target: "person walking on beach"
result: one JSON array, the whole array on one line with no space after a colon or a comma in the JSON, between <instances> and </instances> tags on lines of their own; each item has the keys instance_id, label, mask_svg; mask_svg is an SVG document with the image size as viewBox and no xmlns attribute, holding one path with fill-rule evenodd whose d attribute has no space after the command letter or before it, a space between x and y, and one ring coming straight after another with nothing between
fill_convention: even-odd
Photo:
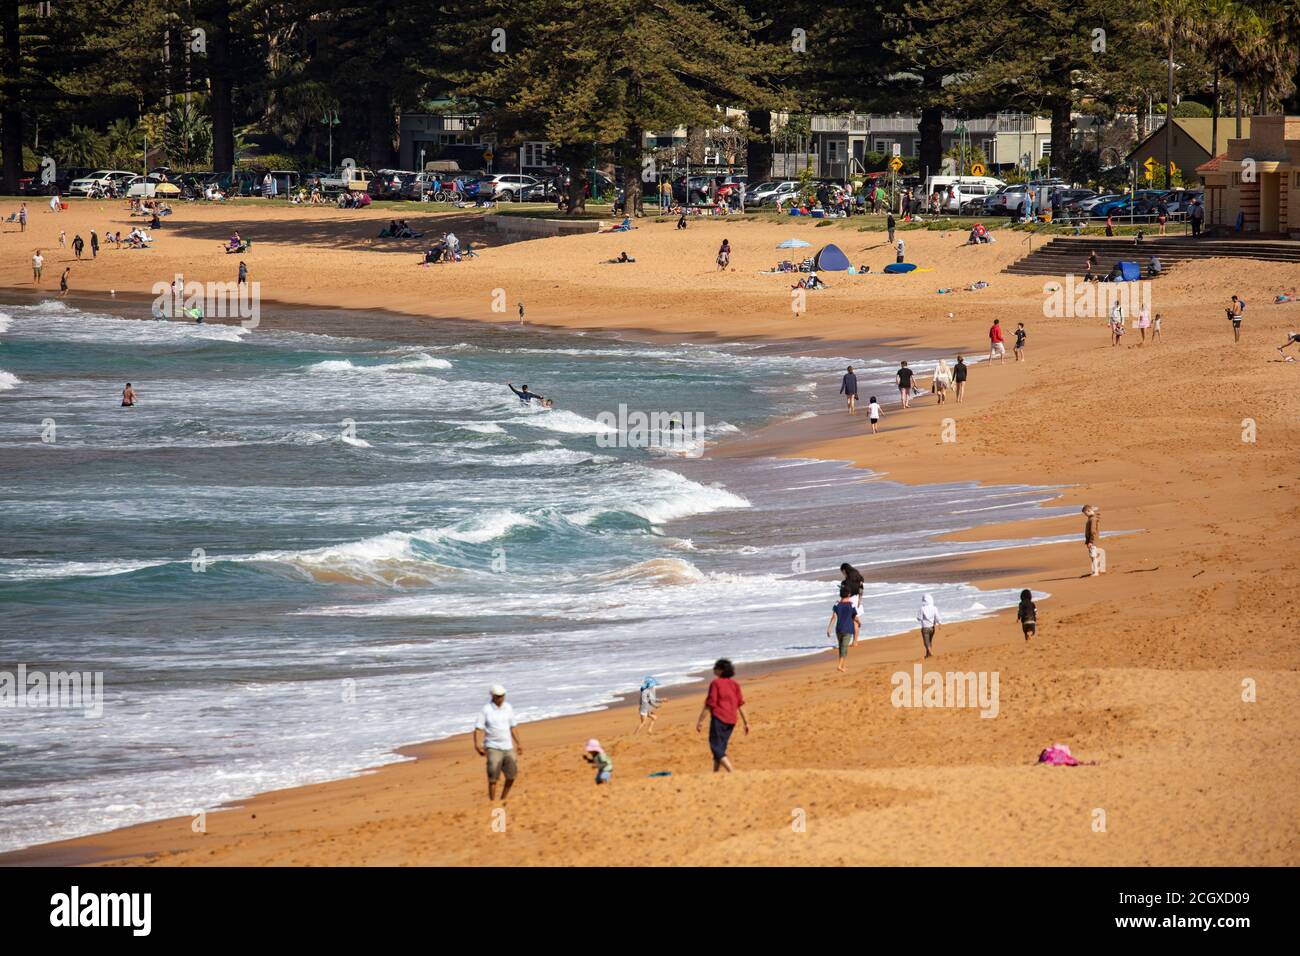
<instances>
[{"instance_id":1,"label":"person walking on beach","mask_svg":"<svg viewBox=\"0 0 1300 956\"><path fill-rule=\"evenodd\" d=\"M1028 589L1023 589L1020 594L1020 600L1017 611L1017 620L1021 625L1024 638L1028 642L1036 633L1036 606L1032 598L1032 592Z\"/></svg>"},{"instance_id":2,"label":"person walking on beach","mask_svg":"<svg viewBox=\"0 0 1300 956\"><path fill-rule=\"evenodd\" d=\"M878 425L880 418L884 415L879 404L878 404L876 396L871 396L870 399L868 409L869 420L873 434L878 433Z\"/></svg>"},{"instance_id":3,"label":"person walking on beach","mask_svg":"<svg viewBox=\"0 0 1300 956\"><path fill-rule=\"evenodd\" d=\"M1110 314L1110 328L1112 339L1112 346L1117 346L1124 332L1124 315L1122 306L1117 299L1112 306Z\"/></svg>"},{"instance_id":4,"label":"person walking on beach","mask_svg":"<svg viewBox=\"0 0 1300 956\"><path fill-rule=\"evenodd\" d=\"M932 379L932 389L936 397L937 405L946 403L948 391L952 385L952 372L945 360L939 358Z\"/></svg>"},{"instance_id":5,"label":"person walking on beach","mask_svg":"<svg viewBox=\"0 0 1300 956\"><path fill-rule=\"evenodd\" d=\"M1200 237L1202 226L1204 219L1204 208L1200 203L1199 199L1194 199L1191 204L1189 212L1189 216L1191 227L1191 234L1193 238Z\"/></svg>"},{"instance_id":6,"label":"person walking on beach","mask_svg":"<svg viewBox=\"0 0 1300 956\"><path fill-rule=\"evenodd\" d=\"M593 738L588 741L585 747L584 760L596 768L595 784L599 785L608 783L612 780L613 763L597 739Z\"/></svg>"},{"instance_id":7,"label":"person walking on beach","mask_svg":"<svg viewBox=\"0 0 1300 956\"><path fill-rule=\"evenodd\" d=\"M999 360L1000 364L1004 364L1005 358L1005 347L1003 333L1000 324L1000 319L995 318L988 334L990 342L990 361L996 357Z\"/></svg>"},{"instance_id":8,"label":"person walking on beach","mask_svg":"<svg viewBox=\"0 0 1300 956\"><path fill-rule=\"evenodd\" d=\"M896 382L901 400L902 408L907 409L910 407L910 396L912 384L912 379L914 374L912 370L908 368L906 361L902 361L899 369L896 375Z\"/></svg>"},{"instance_id":9,"label":"person walking on beach","mask_svg":"<svg viewBox=\"0 0 1300 956\"><path fill-rule=\"evenodd\" d=\"M96 258L100 247L99 238L96 231L92 229L90 232L90 239L89 243L92 254L92 259Z\"/></svg>"},{"instance_id":10,"label":"person walking on beach","mask_svg":"<svg viewBox=\"0 0 1300 956\"><path fill-rule=\"evenodd\" d=\"M953 375L956 392L956 399L959 404L963 401L964 391L968 373L968 368L964 362L963 356L957 355L956 362L953 371Z\"/></svg>"},{"instance_id":11,"label":"person walking on beach","mask_svg":"<svg viewBox=\"0 0 1300 956\"><path fill-rule=\"evenodd\" d=\"M32 258L32 265L35 285L41 284L44 260L40 249L37 249Z\"/></svg>"},{"instance_id":12,"label":"person walking on beach","mask_svg":"<svg viewBox=\"0 0 1300 956\"><path fill-rule=\"evenodd\" d=\"M865 583L862 574L853 566L846 562L841 564L840 568L842 575L842 584L847 585L855 600L855 607L861 608L861 598Z\"/></svg>"},{"instance_id":13,"label":"person walking on beach","mask_svg":"<svg viewBox=\"0 0 1300 956\"><path fill-rule=\"evenodd\" d=\"M1149 308L1145 305L1140 308L1138 318L1138 326L1140 334L1139 348L1145 344L1147 331L1151 324L1151 320Z\"/></svg>"},{"instance_id":14,"label":"person walking on beach","mask_svg":"<svg viewBox=\"0 0 1300 956\"><path fill-rule=\"evenodd\" d=\"M933 656L931 650L933 639L938 626L942 623L931 594L927 593L923 597L917 616L917 620L919 624L926 658Z\"/></svg>"},{"instance_id":15,"label":"person walking on beach","mask_svg":"<svg viewBox=\"0 0 1300 956\"><path fill-rule=\"evenodd\" d=\"M80 260L81 258L85 243L81 236L78 234L73 237L72 248L76 259Z\"/></svg>"},{"instance_id":16,"label":"person walking on beach","mask_svg":"<svg viewBox=\"0 0 1300 956\"><path fill-rule=\"evenodd\" d=\"M28 217L27 205L24 201L20 206L18 217L18 221L20 226L20 232L25 232L27 227Z\"/></svg>"},{"instance_id":17,"label":"person walking on beach","mask_svg":"<svg viewBox=\"0 0 1300 956\"><path fill-rule=\"evenodd\" d=\"M710 715L709 743L713 758L713 769L716 774L722 768L731 773L734 769L727 755L728 744L738 718L744 722L744 733L750 733L750 724L744 710L745 701L740 685L734 680L735 668L729 659L724 658L716 661L713 669L714 677L709 686L704 705L697 721L697 733L702 732L705 717Z\"/></svg>"},{"instance_id":18,"label":"person walking on beach","mask_svg":"<svg viewBox=\"0 0 1300 956\"><path fill-rule=\"evenodd\" d=\"M247 285L248 269L245 261L241 260L238 266L238 272L237 285Z\"/></svg>"},{"instance_id":19,"label":"person walking on beach","mask_svg":"<svg viewBox=\"0 0 1300 956\"><path fill-rule=\"evenodd\" d=\"M718 271L726 271L729 264L731 249L729 244L729 240L724 238L717 255L716 262Z\"/></svg>"},{"instance_id":20,"label":"person walking on beach","mask_svg":"<svg viewBox=\"0 0 1300 956\"><path fill-rule=\"evenodd\" d=\"M640 721L637 728L632 732L635 736L643 727L647 729L647 734L652 733L654 724L657 719L656 711L667 698L659 698L655 689L659 684L658 680L652 676L646 676L641 684L639 694L639 713Z\"/></svg>"},{"instance_id":21,"label":"person walking on beach","mask_svg":"<svg viewBox=\"0 0 1300 956\"><path fill-rule=\"evenodd\" d=\"M1092 505L1085 505L1081 511L1086 517L1085 530L1084 534L1085 544L1090 560L1090 576L1097 576L1104 572L1104 553L1099 546L1100 534L1100 514L1099 509Z\"/></svg>"},{"instance_id":22,"label":"person walking on beach","mask_svg":"<svg viewBox=\"0 0 1300 956\"><path fill-rule=\"evenodd\" d=\"M890 246L893 246L895 242L896 221L892 211L887 216L887 224L888 242Z\"/></svg>"},{"instance_id":23,"label":"person walking on beach","mask_svg":"<svg viewBox=\"0 0 1300 956\"><path fill-rule=\"evenodd\" d=\"M1157 313L1153 319L1152 330L1152 340L1153 344L1160 339L1161 327L1161 314Z\"/></svg>"},{"instance_id":24,"label":"person walking on beach","mask_svg":"<svg viewBox=\"0 0 1300 956\"><path fill-rule=\"evenodd\" d=\"M506 700L506 689L498 684L490 688L490 700L478 715L473 734L473 745L478 754L485 757L489 800L495 800L496 783L504 772L505 780L500 799L505 802L518 773L517 756L522 756L523 746L516 729L517 723L512 706Z\"/></svg>"},{"instance_id":25,"label":"person walking on beach","mask_svg":"<svg viewBox=\"0 0 1300 956\"><path fill-rule=\"evenodd\" d=\"M69 285L70 267L65 267L60 280L60 297L66 296L69 290Z\"/></svg>"},{"instance_id":26,"label":"person walking on beach","mask_svg":"<svg viewBox=\"0 0 1300 956\"><path fill-rule=\"evenodd\" d=\"M137 401L137 395L132 385L129 381L125 386L122 395L121 407L133 407Z\"/></svg>"},{"instance_id":27,"label":"person walking on beach","mask_svg":"<svg viewBox=\"0 0 1300 956\"><path fill-rule=\"evenodd\" d=\"M1024 351L1027 332L1023 322L1020 322L1015 331L1014 357L1016 362L1024 361Z\"/></svg>"},{"instance_id":28,"label":"person walking on beach","mask_svg":"<svg viewBox=\"0 0 1300 956\"><path fill-rule=\"evenodd\" d=\"M839 601L833 606L826 633L828 638L834 637L837 643L838 655L837 672L847 673L846 662L849 648L857 643L860 626L860 622L850 586L847 581L841 584L839 592Z\"/></svg>"},{"instance_id":29,"label":"person walking on beach","mask_svg":"<svg viewBox=\"0 0 1300 956\"><path fill-rule=\"evenodd\" d=\"M1228 317L1232 323L1234 338L1234 342L1240 342L1240 334L1241 324L1244 317L1245 304L1244 299L1239 298L1237 295L1233 295L1231 300L1232 304L1227 313Z\"/></svg>"},{"instance_id":30,"label":"person walking on beach","mask_svg":"<svg viewBox=\"0 0 1300 956\"><path fill-rule=\"evenodd\" d=\"M848 366L846 373L842 378L840 394L845 394L848 413L852 415L856 414L856 404L858 393L857 377L852 366Z\"/></svg>"}]
</instances>

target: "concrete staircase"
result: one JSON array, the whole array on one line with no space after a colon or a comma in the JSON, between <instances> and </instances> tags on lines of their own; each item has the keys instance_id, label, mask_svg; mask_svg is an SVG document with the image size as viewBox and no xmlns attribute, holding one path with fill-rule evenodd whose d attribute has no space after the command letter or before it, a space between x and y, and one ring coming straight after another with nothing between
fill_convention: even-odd
<instances>
[{"instance_id":1,"label":"concrete staircase","mask_svg":"<svg viewBox=\"0 0 1300 956\"><path fill-rule=\"evenodd\" d=\"M1158 257L1165 272L1184 261L1219 257L1300 263L1300 242L1287 240L1192 238L1187 236L1148 237L1138 246L1131 237L1056 237L1004 269L1003 273L1029 275L1062 276L1069 274L1083 275L1090 250L1097 252L1098 264L1095 271L1104 276L1118 260L1136 261L1144 270L1151 255Z\"/></svg>"}]
</instances>

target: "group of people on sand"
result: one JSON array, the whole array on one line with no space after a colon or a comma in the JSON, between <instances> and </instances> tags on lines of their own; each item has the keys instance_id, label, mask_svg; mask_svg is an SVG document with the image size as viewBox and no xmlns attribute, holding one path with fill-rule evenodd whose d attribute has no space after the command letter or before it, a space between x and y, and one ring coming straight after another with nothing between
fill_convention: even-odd
<instances>
[{"instance_id":1,"label":"group of people on sand","mask_svg":"<svg viewBox=\"0 0 1300 956\"><path fill-rule=\"evenodd\" d=\"M476 718L471 741L479 756L485 758L489 800L495 800L498 783L504 779L500 798L504 803L518 776L523 747L517 728L518 721L504 686L497 684L489 688L489 699ZM706 716L709 720L708 739L714 771L735 771L728 754L729 743L737 723L742 723L747 735L752 727L744 710L745 699L739 683L735 679L735 667L728 658L716 660L696 726L696 733L703 733ZM639 723L633 732L634 736L644 728L647 734L652 733L658 717L657 711L668 698L657 695L659 681L651 676L642 681L639 691ZM581 757L595 772L595 785L611 784L614 767L613 760L597 738L586 740Z\"/></svg>"}]
</instances>

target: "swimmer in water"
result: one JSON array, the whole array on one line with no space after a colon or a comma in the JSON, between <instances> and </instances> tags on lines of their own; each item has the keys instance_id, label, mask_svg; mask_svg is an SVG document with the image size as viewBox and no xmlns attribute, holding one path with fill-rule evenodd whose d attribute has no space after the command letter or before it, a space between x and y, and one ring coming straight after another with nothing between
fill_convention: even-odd
<instances>
[{"instance_id":1,"label":"swimmer in water","mask_svg":"<svg viewBox=\"0 0 1300 956\"><path fill-rule=\"evenodd\" d=\"M543 407L550 409L553 405L552 401L536 393L530 391L527 384L523 385L521 389L516 389L513 384L508 382L508 386L511 390L519 399L522 404L530 405L534 399Z\"/></svg>"},{"instance_id":2,"label":"swimmer in water","mask_svg":"<svg viewBox=\"0 0 1300 956\"><path fill-rule=\"evenodd\" d=\"M133 407L136 403L137 397L132 385L128 382L123 389L121 407Z\"/></svg>"}]
</instances>

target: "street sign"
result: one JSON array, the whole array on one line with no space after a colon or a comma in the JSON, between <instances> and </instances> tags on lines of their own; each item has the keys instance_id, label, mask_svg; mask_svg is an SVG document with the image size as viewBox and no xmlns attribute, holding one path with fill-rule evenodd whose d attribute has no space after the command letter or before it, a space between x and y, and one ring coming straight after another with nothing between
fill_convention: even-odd
<instances>
[{"instance_id":1,"label":"street sign","mask_svg":"<svg viewBox=\"0 0 1300 956\"><path fill-rule=\"evenodd\" d=\"M890 161L889 166L894 172L898 172L904 166L901 160L896 154Z\"/></svg>"},{"instance_id":2,"label":"street sign","mask_svg":"<svg viewBox=\"0 0 1300 956\"><path fill-rule=\"evenodd\" d=\"M1143 165L1150 175L1158 165L1154 157L1149 157Z\"/></svg>"},{"instance_id":3,"label":"street sign","mask_svg":"<svg viewBox=\"0 0 1300 956\"><path fill-rule=\"evenodd\" d=\"M493 151L490 149L486 149L483 154L484 161L487 163L491 163L493 159L494 155Z\"/></svg>"},{"instance_id":4,"label":"street sign","mask_svg":"<svg viewBox=\"0 0 1300 956\"><path fill-rule=\"evenodd\" d=\"M985 168L982 164L976 163L971 166L971 176L983 176L985 172Z\"/></svg>"},{"instance_id":5,"label":"street sign","mask_svg":"<svg viewBox=\"0 0 1300 956\"><path fill-rule=\"evenodd\" d=\"M899 157L901 154L901 144L895 141L892 145L892 155L895 157Z\"/></svg>"},{"instance_id":6,"label":"street sign","mask_svg":"<svg viewBox=\"0 0 1300 956\"><path fill-rule=\"evenodd\" d=\"M1178 174L1178 168L1174 162L1171 159L1170 164L1170 168L1171 174Z\"/></svg>"}]
</instances>

